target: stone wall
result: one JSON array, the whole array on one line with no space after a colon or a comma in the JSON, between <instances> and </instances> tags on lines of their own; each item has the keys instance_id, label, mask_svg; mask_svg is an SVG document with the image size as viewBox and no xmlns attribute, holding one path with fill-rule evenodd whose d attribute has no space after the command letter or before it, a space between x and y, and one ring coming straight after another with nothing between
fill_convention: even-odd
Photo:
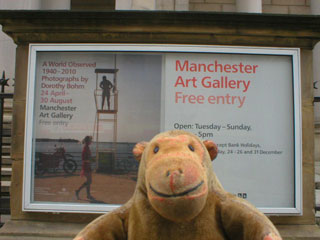
<instances>
[{"instance_id":1,"label":"stone wall","mask_svg":"<svg viewBox=\"0 0 320 240\"><path fill-rule=\"evenodd\" d=\"M236 0L190 0L189 3L189 7L190 11L207 11L226 12L236 12Z\"/></svg>"},{"instance_id":2,"label":"stone wall","mask_svg":"<svg viewBox=\"0 0 320 240\"><path fill-rule=\"evenodd\" d=\"M263 13L267 13L286 14L310 14L310 0L263 0L263 5L262 9Z\"/></svg>"},{"instance_id":3,"label":"stone wall","mask_svg":"<svg viewBox=\"0 0 320 240\"><path fill-rule=\"evenodd\" d=\"M262 0L262 13L285 14L310 14L310 0ZM189 0L189 9L192 11L206 11L227 12L236 12L236 0Z\"/></svg>"}]
</instances>

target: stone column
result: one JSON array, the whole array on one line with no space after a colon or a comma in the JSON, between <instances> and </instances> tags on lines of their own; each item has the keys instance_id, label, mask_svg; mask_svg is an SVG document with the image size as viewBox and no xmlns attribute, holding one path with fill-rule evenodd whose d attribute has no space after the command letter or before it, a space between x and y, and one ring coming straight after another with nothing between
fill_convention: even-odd
<instances>
[{"instance_id":1,"label":"stone column","mask_svg":"<svg viewBox=\"0 0 320 240\"><path fill-rule=\"evenodd\" d=\"M20 0L16 1L5 1L8 2L12 2L13 6L12 9L19 9L32 10L36 10L40 9L41 4L41 0ZM6 4L8 4L7 2Z\"/></svg>"},{"instance_id":2,"label":"stone column","mask_svg":"<svg viewBox=\"0 0 320 240\"><path fill-rule=\"evenodd\" d=\"M314 89L314 96L316 97L320 97L320 43L316 44L316 45L313 50L313 76L314 86L318 89ZM320 108L320 102L316 102L315 104L314 102L315 130L315 161L320 161ZM320 1L318 0L311 0L310 4L311 14L318 15L320 15Z\"/></svg>"},{"instance_id":3,"label":"stone column","mask_svg":"<svg viewBox=\"0 0 320 240\"><path fill-rule=\"evenodd\" d=\"M132 0L116 0L115 3L115 9L118 10L131 10L132 4Z\"/></svg>"},{"instance_id":4,"label":"stone column","mask_svg":"<svg viewBox=\"0 0 320 240\"><path fill-rule=\"evenodd\" d=\"M260 0L236 0L236 6L237 12L241 12L256 13L262 13L262 1Z\"/></svg>"},{"instance_id":5,"label":"stone column","mask_svg":"<svg viewBox=\"0 0 320 240\"><path fill-rule=\"evenodd\" d=\"M49 0L42 0L41 3L41 9L46 10L70 10L71 6L71 1L69 0L53 0L55 1Z\"/></svg>"},{"instance_id":6,"label":"stone column","mask_svg":"<svg viewBox=\"0 0 320 240\"><path fill-rule=\"evenodd\" d=\"M163 10L184 11L188 11L189 9L189 0L116 0L116 10Z\"/></svg>"},{"instance_id":7,"label":"stone column","mask_svg":"<svg viewBox=\"0 0 320 240\"><path fill-rule=\"evenodd\" d=\"M189 9L189 1L187 0L175 0L174 9L176 11L188 11Z\"/></svg>"},{"instance_id":8,"label":"stone column","mask_svg":"<svg viewBox=\"0 0 320 240\"><path fill-rule=\"evenodd\" d=\"M134 10L155 10L156 8L156 0L132 0L132 4L131 9Z\"/></svg>"},{"instance_id":9,"label":"stone column","mask_svg":"<svg viewBox=\"0 0 320 240\"><path fill-rule=\"evenodd\" d=\"M319 15L320 13L320 1L318 0L311 0L310 3L311 14Z\"/></svg>"}]
</instances>

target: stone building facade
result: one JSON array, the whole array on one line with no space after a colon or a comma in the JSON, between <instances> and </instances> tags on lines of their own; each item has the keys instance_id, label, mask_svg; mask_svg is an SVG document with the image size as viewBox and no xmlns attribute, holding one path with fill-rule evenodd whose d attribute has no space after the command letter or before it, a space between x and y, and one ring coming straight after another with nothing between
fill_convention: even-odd
<instances>
[{"instance_id":1,"label":"stone building facade","mask_svg":"<svg viewBox=\"0 0 320 240\"><path fill-rule=\"evenodd\" d=\"M115 10L160 10L183 11L196 11L219 12L228 12L231 16L233 12L248 12L257 14L261 13L272 14L301 14L305 15L316 14L320 14L320 0L156 0L152 1L148 0L115 0ZM8 1L0 0L0 10L8 9L15 10L19 9L34 10L72 10L72 0L41 0L26 0ZM15 66L16 46L12 40L5 34L1 32L0 35L0 65L0 71L5 70L8 78L15 78ZM320 54L317 46L313 55L315 67L314 83L320 82L320 73L318 72L319 58ZM320 115L318 110L320 103L315 103L315 113L316 137L315 146L319 144L318 137L317 125L320 121ZM18 50L18 56L26 57L26 48L20 47ZM311 52L308 50L307 54L302 55L309 60L304 62L312 61ZM312 155L313 143L309 145L308 154ZM318 147L315 147L316 155L316 161L319 152ZM17 58L17 66L21 64L21 60ZM24 108L24 102L19 102L21 108ZM13 87L9 87L7 91L14 91ZM313 131L310 130L311 134L309 136L313 137ZM316 91L314 96L320 96ZM304 66L304 69L312 69L308 67ZM312 93L308 94L312 100ZM313 108L310 100L310 108ZM311 71L307 71L309 76ZM311 93L312 87L309 88ZM20 94L18 90L16 94ZM313 156L309 158L314 159ZM25 90L20 87L19 89ZM308 86L310 85L308 81Z\"/></svg>"}]
</instances>

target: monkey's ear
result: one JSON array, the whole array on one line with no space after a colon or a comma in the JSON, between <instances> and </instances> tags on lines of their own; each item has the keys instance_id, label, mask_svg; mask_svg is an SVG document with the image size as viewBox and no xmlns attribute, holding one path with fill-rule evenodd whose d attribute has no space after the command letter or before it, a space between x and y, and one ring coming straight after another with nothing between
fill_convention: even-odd
<instances>
[{"instance_id":1,"label":"monkey's ear","mask_svg":"<svg viewBox=\"0 0 320 240\"><path fill-rule=\"evenodd\" d=\"M136 159L136 160L140 162L143 152L145 149L148 143L149 142L140 142L138 143L137 143L133 149L133 154Z\"/></svg>"},{"instance_id":2,"label":"monkey's ear","mask_svg":"<svg viewBox=\"0 0 320 240\"><path fill-rule=\"evenodd\" d=\"M210 157L212 161L217 157L218 153L218 148L216 144L212 141L208 140L207 140L203 141L203 142L209 153Z\"/></svg>"}]
</instances>

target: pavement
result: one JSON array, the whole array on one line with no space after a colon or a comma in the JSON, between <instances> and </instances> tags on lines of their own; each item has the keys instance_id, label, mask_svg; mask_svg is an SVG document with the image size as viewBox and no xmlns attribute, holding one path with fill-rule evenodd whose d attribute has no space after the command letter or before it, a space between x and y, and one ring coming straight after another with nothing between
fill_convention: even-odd
<instances>
[{"instance_id":1,"label":"pavement","mask_svg":"<svg viewBox=\"0 0 320 240\"><path fill-rule=\"evenodd\" d=\"M0 236L0 240L72 240L74 237L86 224L67 223L57 222L48 222L32 221L14 220L6 222L2 229Z\"/></svg>"},{"instance_id":2,"label":"pavement","mask_svg":"<svg viewBox=\"0 0 320 240\"><path fill-rule=\"evenodd\" d=\"M10 221L10 215L1 215L1 223L6 223L1 232L0 236L0 240L67 240L71 240L86 224L61 223L43 222L21 221ZM306 240L304 232L312 233L314 232L316 236L311 236L306 239L311 240L320 239L319 228L315 225L308 225L304 226L302 225L298 227L287 225L279 225L279 230L283 235L284 239L297 240ZM315 194L316 206L318 206L316 213L316 220L319 226L320 224L320 161L315 163ZM297 232L293 234L295 236L293 237L288 236L293 233L296 227ZM304 236L300 237L297 237L299 234Z\"/></svg>"}]
</instances>

